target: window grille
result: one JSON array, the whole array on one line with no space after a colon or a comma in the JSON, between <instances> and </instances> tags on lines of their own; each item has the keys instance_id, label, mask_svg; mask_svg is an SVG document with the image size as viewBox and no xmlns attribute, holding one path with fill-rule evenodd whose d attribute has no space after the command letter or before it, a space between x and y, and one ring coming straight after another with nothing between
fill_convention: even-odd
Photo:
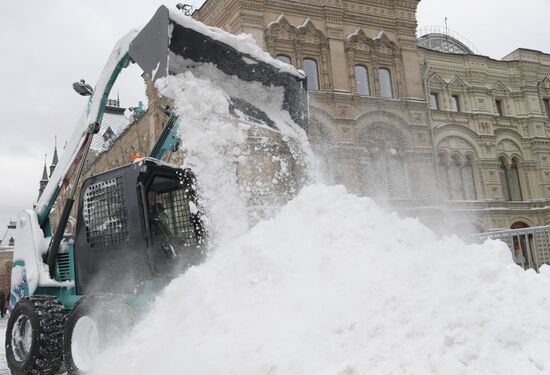
<instances>
[{"instance_id":1,"label":"window grille","mask_svg":"<svg viewBox=\"0 0 550 375\"><path fill-rule=\"evenodd\" d=\"M111 247L129 242L128 222L128 213L124 185L124 181L122 177L118 177L114 179L99 182L88 187L85 192L83 212L86 228L86 239L91 248L102 248Z\"/></svg>"},{"instance_id":2,"label":"window grille","mask_svg":"<svg viewBox=\"0 0 550 375\"><path fill-rule=\"evenodd\" d=\"M70 266L71 262L71 258L68 252L64 253L62 253L58 254L57 261L57 268L59 276L59 281L64 282L62 281L67 281L72 279L71 274L71 270Z\"/></svg>"},{"instance_id":3,"label":"window grille","mask_svg":"<svg viewBox=\"0 0 550 375\"><path fill-rule=\"evenodd\" d=\"M169 229L171 235L181 241L186 246L193 246L198 245L198 240L195 234L195 225L192 221L192 214L189 206L190 202L186 192L182 189L172 191L158 194L157 201L164 210L163 214L160 218Z\"/></svg>"}]
</instances>

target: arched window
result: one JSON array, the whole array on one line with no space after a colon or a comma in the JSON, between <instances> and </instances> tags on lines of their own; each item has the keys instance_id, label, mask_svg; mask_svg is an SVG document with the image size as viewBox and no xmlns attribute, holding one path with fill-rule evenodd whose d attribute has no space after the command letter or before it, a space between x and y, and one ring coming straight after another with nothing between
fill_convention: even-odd
<instances>
[{"instance_id":1,"label":"arched window","mask_svg":"<svg viewBox=\"0 0 550 375\"><path fill-rule=\"evenodd\" d=\"M447 192L448 199L453 200L475 200L476 196L474 175L472 157L468 155L462 162L462 157L454 154L450 160L443 154L439 154L438 159L440 181L441 187L443 192Z\"/></svg>"},{"instance_id":2,"label":"arched window","mask_svg":"<svg viewBox=\"0 0 550 375\"><path fill-rule=\"evenodd\" d=\"M519 221L514 223L513 223L510 228L513 229L522 229L529 228L530 226L524 222Z\"/></svg>"},{"instance_id":3,"label":"arched window","mask_svg":"<svg viewBox=\"0 0 550 375\"><path fill-rule=\"evenodd\" d=\"M451 200L464 200L464 188L462 178L461 168L461 164L458 156L454 155L451 160L450 167L449 165L448 173L449 177L448 177L450 192L450 196Z\"/></svg>"},{"instance_id":4,"label":"arched window","mask_svg":"<svg viewBox=\"0 0 550 375\"><path fill-rule=\"evenodd\" d=\"M388 191L390 191L392 197L401 198L407 197L408 194L407 189L407 184L405 178L405 171L403 158L402 158L398 149L391 146L388 151L387 160L388 187Z\"/></svg>"},{"instance_id":5,"label":"arched window","mask_svg":"<svg viewBox=\"0 0 550 375\"><path fill-rule=\"evenodd\" d=\"M13 237L12 236L9 240L9 246L14 246L14 243L15 241Z\"/></svg>"},{"instance_id":6,"label":"arched window","mask_svg":"<svg viewBox=\"0 0 550 375\"><path fill-rule=\"evenodd\" d=\"M505 201L509 201L510 199L510 195L507 180L507 172L506 163L505 159L502 157L500 158L499 159L499 174L503 196L503 197Z\"/></svg>"},{"instance_id":7,"label":"arched window","mask_svg":"<svg viewBox=\"0 0 550 375\"><path fill-rule=\"evenodd\" d=\"M381 68L380 70L379 68L379 76L380 94L382 97L389 98L393 98L393 94L392 83L391 74L389 70L385 68Z\"/></svg>"},{"instance_id":8,"label":"arched window","mask_svg":"<svg viewBox=\"0 0 550 375\"><path fill-rule=\"evenodd\" d=\"M441 191L445 196L445 198L450 199L450 192L448 174L448 162L447 158L445 154L439 154L438 158L439 176Z\"/></svg>"},{"instance_id":9,"label":"arched window","mask_svg":"<svg viewBox=\"0 0 550 375\"><path fill-rule=\"evenodd\" d=\"M522 201L522 196L521 189L519 179L519 173L517 164L515 159L512 159L510 169L508 172L508 182L510 193L510 197L512 201Z\"/></svg>"},{"instance_id":10,"label":"arched window","mask_svg":"<svg viewBox=\"0 0 550 375\"><path fill-rule=\"evenodd\" d=\"M276 58L278 60L288 64L292 64L290 57L289 57L285 55L277 55Z\"/></svg>"},{"instance_id":11,"label":"arched window","mask_svg":"<svg viewBox=\"0 0 550 375\"><path fill-rule=\"evenodd\" d=\"M390 193L388 190L388 179L387 166L386 153L383 145L379 149L373 150L372 154L371 177L373 180L373 191L371 192L372 196L381 197L388 197Z\"/></svg>"},{"instance_id":12,"label":"arched window","mask_svg":"<svg viewBox=\"0 0 550 375\"><path fill-rule=\"evenodd\" d=\"M319 87L318 70L316 61L312 59L303 59L303 69L307 76L307 87L308 91L318 91Z\"/></svg>"},{"instance_id":13,"label":"arched window","mask_svg":"<svg viewBox=\"0 0 550 375\"><path fill-rule=\"evenodd\" d=\"M464 199L469 200L476 200L475 182L474 177L472 162L471 156L467 156L461 171L464 188Z\"/></svg>"},{"instance_id":14,"label":"arched window","mask_svg":"<svg viewBox=\"0 0 550 375\"><path fill-rule=\"evenodd\" d=\"M404 156L404 151L406 147L402 133L398 129L383 123L378 123L370 126L360 133L360 138L364 145L366 153L363 162L363 170L361 174L362 183L365 194L372 197L389 198L405 198L410 194L408 170L408 166Z\"/></svg>"},{"instance_id":15,"label":"arched window","mask_svg":"<svg viewBox=\"0 0 550 375\"><path fill-rule=\"evenodd\" d=\"M539 264L535 249L534 239L532 234L519 234L512 237L513 239L513 254L514 260L516 264L520 265L525 269L533 268L538 269ZM523 221L514 222L511 226L511 229L525 229L531 227Z\"/></svg>"},{"instance_id":16,"label":"arched window","mask_svg":"<svg viewBox=\"0 0 550 375\"><path fill-rule=\"evenodd\" d=\"M499 173L503 194L504 200L509 201L522 201L522 196L521 189L519 179L519 173L517 163L515 159L512 160L509 166L507 165L504 157L499 158Z\"/></svg>"},{"instance_id":17,"label":"arched window","mask_svg":"<svg viewBox=\"0 0 550 375\"><path fill-rule=\"evenodd\" d=\"M361 65L356 65L355 68L355 73L356 87L357 93L361 94L362 95L370 95L370 91L367 68Z\"/></svg>"},{"instance_id":18,"label":"arched window","mask_svg":"<svg viewBox=\"0 0 550 375\"><path fill-rule=\"evenodd\" d=\"M366 194L372 197L389 198L405 198L409 195L405 163L401 154L398 148L384 144L382 144L370 149L370 156L366 166L365 179Z\"/></svg>"}]
</instances>

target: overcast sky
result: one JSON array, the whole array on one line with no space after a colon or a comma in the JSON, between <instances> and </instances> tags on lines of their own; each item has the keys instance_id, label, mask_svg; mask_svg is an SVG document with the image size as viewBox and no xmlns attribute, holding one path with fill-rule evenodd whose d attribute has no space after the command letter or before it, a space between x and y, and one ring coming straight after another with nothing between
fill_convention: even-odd
<instances>
[{"instance_id":1,"label":"overcast sky","mask_svg":"<svg viewBox=\"0 0 550 375\"><path fill-rule=\"evenodd\" d=\"M30 208L37 197L39 182L46 152L50 165L55 135L61 150L87 100L75 94L70 84L83 77L93 86L115 42L130 29L146 23L158 6L166 2L155 0L51 0L45 1L4 1L0 16L0 121L0 238L10 217L15 217L22 208ZM548 25L550 12L550 0L421 0L418 12L419 26L444 26L444 18L448 17L448 26L469 39L482 54L499 59L519 47L528 48L550 52L550 30ZM141 82L129 72L123 78L129 84L116 88L111 97L120 91L122 106L134 106L139 96L123 87L133 87L132 91L139 91ZM200 6L204 1L196 0L194 6Z\"/></svg>"}]
</instances>

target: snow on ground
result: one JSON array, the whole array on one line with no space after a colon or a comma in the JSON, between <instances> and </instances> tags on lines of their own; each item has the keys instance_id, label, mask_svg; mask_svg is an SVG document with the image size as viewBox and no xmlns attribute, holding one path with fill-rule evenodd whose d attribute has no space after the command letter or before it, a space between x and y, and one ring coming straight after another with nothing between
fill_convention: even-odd
<instances>
[{"instance_id":1,"label":"snow on ground","mask_svg":"<svg viewBox=\"0 0 550 375\"><path fill-rule=\"evenodd\" d=\"M9 370L7 366L5 355L5 348L4 344L5 330L7 325L8 319L7 317L0 319L0 336L2 339L0 340L2 344L0 347L0 375L6 375L10 374Z\"/></svg>"},{"instance_id":2,"label":"snow on ground","mask_svg":"<svg viewBox=\"0 0 550 375\"><path fill-rule=\"evenodd\" d=\"M372 200L348 194L344 188L315 185L307 188L272 220L264 221L242 236L222 244L207 262L174 281L157 300L154 309L123 345L105 354L98 362L96 374L240 374L346 375L359 374L546 374L550 372L550 297L550 267L543 267L540 274L524 271L513 264L510 252L502 242L490 241L482 245L466 245L456 237L440 239L416 220L400 218L379 208Z\"/></svg>"}]
</instances>

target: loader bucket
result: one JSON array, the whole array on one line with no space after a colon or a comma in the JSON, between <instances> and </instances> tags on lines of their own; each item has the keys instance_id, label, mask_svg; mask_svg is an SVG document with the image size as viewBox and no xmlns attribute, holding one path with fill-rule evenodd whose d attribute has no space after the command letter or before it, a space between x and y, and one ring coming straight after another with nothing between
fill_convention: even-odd
<instances>
[{"instance_id":1,"label":"loader bucket","mask_svg":"<svg viewBox=\"0 0 550 375\"><path fill-rule=\"evenodd\" d=\"M308 121L307 106L306 77L301 73L269 57L265 54L248 50L237 43L228 42L229 38L224 38L224 35L192 19L170 10L162 5L151 20L131 42L129 50L129 55L153 81L168 75L175 75L183 72L180 64L171 61L171 54L199 63L211 63L228 76L236 76L241 80L251 82L259 82L266 86L282 87L284 91L283 109L288 111L294 122L306 130ZM265 123L263 118L252 110L248 113Z\"/></svg>"}]
</instances>

